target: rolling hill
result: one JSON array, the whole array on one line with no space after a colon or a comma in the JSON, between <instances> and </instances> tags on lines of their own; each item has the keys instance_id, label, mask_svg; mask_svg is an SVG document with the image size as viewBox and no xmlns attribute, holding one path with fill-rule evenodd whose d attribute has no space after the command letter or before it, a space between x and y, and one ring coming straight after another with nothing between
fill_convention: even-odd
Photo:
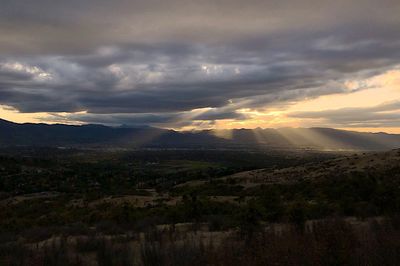
<instances>
[{"instance_id":1,"label":"rolling hill","mask_svg":"<svg viewBox=\"0 0 400 266\"><path fill-rule=\"evenodd\" d=\"M351 180L360 177L360 180L367 182L369 178L379 180L380 183L397 182L400 180L400 148L383 152L374 152L358 153L320 162L307 163L303 165L284 168L273 169L267 168L240 172L213 180L214 183L230 185L241 186L245 189L252 189L266 185L291 185L303 182L315 185L321 183L331 182L333 184ZM196 180L177 185L177 187L201 187L211 182L204 180Z\"/></svg>"},{"instance_id":2,"label":"rolling hill","mask_svg":"<svg viewBox=\"0 0 400 266\"><path fill-rule=\"evenodd\" d=\"M188 131L184 132L150 127L110 127L102 125L94 125L34 124L30 123L20 124L0 119L0 146L5 147L13 146L72 147L95 147L102 148L106 147L123 148L216 148L252 149L256 148L279 149L304 149L327 150L386 150L400 147L400 135L383 133L365 133L327 128L308 128L250 129Z\"/></svg>"}]
</instances>

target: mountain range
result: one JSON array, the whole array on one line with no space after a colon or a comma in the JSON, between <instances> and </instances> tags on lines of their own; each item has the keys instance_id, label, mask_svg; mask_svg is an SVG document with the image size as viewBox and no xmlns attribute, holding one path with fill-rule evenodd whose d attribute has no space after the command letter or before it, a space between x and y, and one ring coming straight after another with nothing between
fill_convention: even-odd
<instances>
[{"instance_id":1,"label":"mountain range","mask_svg":"<svg viewBox=\"0 0 400 266\"><path fill-rule=\"evenodd\" d=\"M107 147L122 148L241 148L248 149L255 148L278 149L305 149L328 150L386 150L400 147L400 134L374 133L368 133L327 128L282 128L276 129L268 128L220 130L179 131L150 127L113 127L91 124L86 125L42 124L25 123L20 124L0 119L0 147L21 146L62 147L86 148L91 147L103 148Z\"/></svg>"}]
</instances>

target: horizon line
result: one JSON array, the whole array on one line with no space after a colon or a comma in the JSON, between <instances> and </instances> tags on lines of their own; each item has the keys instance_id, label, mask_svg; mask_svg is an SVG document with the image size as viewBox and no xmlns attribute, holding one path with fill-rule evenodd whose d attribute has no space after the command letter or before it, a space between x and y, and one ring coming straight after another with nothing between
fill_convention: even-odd
<instances>
[{"instance_id":1,"label":"horizon line","mask_svg":"<svg viewBox=\"0 0 400 266\"><path fill-rule=\"evenodd\" d=\"M357 128L351 128L336 127L322 126L300 127L264 127L248 128L244 127L238 128L206 128L202 129L180 130L175 128L161 127L143 124L144 125L136 125L122 124L113 126L111 125L99 123L75 123L77 124L69 123L63 123L57 122L53 123L43 122L17 122L10 120L5 119L0 117L0 121L4 121L10 123L20 125L46 125L50 126L53 125L76 126L102 126L110 128L146 128L154 128L168 130L172 130L178 132L186 132L217 131L243 130L264 130L271 129L275 130L284 129L331 129L351 132L364 133L379 134L400 135L400 133L384 131L380 130L375 131L367 130L357 130Z\"/></svg>"}]
</instances>

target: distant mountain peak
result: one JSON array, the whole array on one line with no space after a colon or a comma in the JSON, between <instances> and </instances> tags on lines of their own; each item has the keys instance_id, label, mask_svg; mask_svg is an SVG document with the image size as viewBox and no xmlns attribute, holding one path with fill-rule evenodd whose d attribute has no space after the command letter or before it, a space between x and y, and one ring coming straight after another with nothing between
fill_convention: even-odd
<instances>
[{"instance_id":1,"label":"distant mountain peak","mask_svg":"<svg viewBox=\"0 0 400 266\"><path fill-rule=\"evenodd\" d=\"M4 119L3 119L0 118L0 124L5 125L15 125L18 124Z\"/></svg>"}]
</instances>

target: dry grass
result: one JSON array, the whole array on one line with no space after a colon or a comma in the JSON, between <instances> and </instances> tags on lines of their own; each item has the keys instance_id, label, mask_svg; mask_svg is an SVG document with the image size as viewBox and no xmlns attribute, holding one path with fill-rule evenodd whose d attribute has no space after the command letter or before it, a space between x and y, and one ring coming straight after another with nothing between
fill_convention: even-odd
<instances>
[{"instance_id":1,"label":"dry grass","mask_svg":"<svg viewBox=\"0 0 400 266\"><path fill-rule=\"evenodd\" d=\"M0 264L5 266L12 265L113 265L117 266L132 265L247 265L400 265L400 224L398 219L371 219L367 221L360 221L352 219L346 220L323 220L308 222L304 229L288 224L276 224L268 227L251 235L242 235L232 231L228 232L210 232L203 228L198 231L194 230L188 224L179 229L171 226L151 230L144 233L129 233L111 236L99 235L68 237L64 236L53 237L45 241L29 244L14 240L0 245Z\"/></svg>"}]
</instances>

